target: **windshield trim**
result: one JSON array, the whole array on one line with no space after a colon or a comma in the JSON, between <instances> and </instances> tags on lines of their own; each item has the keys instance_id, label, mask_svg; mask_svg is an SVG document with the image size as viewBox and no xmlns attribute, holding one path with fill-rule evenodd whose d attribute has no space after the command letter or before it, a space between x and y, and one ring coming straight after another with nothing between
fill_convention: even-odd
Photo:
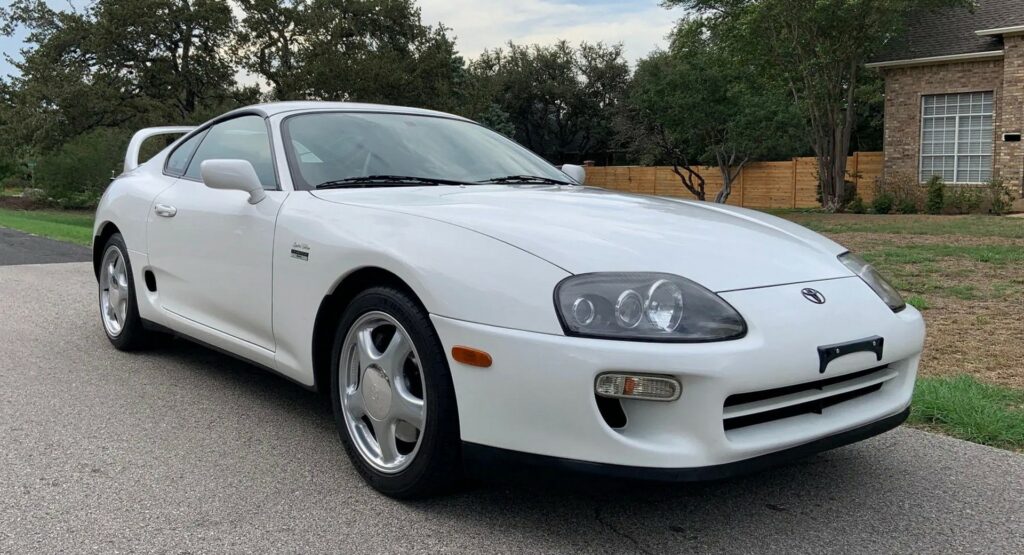
<instances>
[{"instance_id":1,"label":"windshield trim","mask_svg":"<svg viewBox=\"0 0 1024 555\"><path fill-rule=\"evenodd\" d=\"M371 114L394 115L441 119L460 122L477 126L494 133L515 147L522 149L542 162L548 165L556 172L562 173L557 167L541 156L510 138L478 122L457 115L440 113L428 114L404 111L388 110L376 110L362 109L358 110L325 108L321 109L291 111L278 123L283 148L288 166L288 170L292 180L294 191L316 191L315 184L308 183L298 169L298 162L295 157L295 149L291 147L291 139L288 122L293 118L310 115L329 113L352 114Z\"/></svg>"}]
</instances>

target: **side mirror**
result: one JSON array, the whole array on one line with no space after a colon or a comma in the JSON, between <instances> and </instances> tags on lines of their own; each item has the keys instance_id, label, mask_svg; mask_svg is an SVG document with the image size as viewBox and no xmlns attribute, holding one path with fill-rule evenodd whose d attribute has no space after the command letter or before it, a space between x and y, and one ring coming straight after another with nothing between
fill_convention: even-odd
<instances>
[{"instance_id":1,"label":"side mirror","mask_svg":"<svg viewBox=\"0 0 1024 555\"><path fill-rule=\"evenodd\" d=\"M237 159L212 159L201 162L200 173L206 186L213 189L234 190L239 190L249 193L249 204L257 204L265 198L266 194L252 165L249 161Z\"/></svg>"},{"instance_id":2,"label":"side mirror","mask_svg":"<svg viewBox=\"0 0 1024 555\"><path fill-rule=\"evenodd\" d=\"M570 164L565 164L561 166L561 171L571 178L572 180L581 185L583 185L585 181L585 170L582 166Z\"/></svg>"}]
</instances>

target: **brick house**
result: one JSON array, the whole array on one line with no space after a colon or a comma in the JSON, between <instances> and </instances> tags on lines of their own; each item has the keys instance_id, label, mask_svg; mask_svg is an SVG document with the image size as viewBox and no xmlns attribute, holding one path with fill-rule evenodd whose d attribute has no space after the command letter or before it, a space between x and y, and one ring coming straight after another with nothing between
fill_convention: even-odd
<instances>
[{"instance_id":1,"label":"brick house","mask_svg":"<svg viewBox=\"0 0 1024 555\"><path fill-rule=\"evenodd\" d=\"M884 139L884 173L888 176L899 174L916 175L921 182L940 174L947 183L982 183L993 177L1001 178L1020 198L1024 181L1024 143L1020 140L1024 127L1024 0L980 0L974 12L961 8L926 11L908 21L904 35L894 39L887 52L867 65L881 70L885 80Z\"/></svg>"}]
</instances>

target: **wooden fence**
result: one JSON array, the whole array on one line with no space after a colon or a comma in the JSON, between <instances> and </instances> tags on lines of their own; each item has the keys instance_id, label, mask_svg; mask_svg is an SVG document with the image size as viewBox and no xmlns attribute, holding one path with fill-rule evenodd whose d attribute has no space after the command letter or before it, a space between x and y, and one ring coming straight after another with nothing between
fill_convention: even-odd
<instances>
[{"instance_id":1,"label":"wooden fence","mask_svg":"<svg viewBox=\"0 0 1024 555\"><path fill-rule=\"evenodd\" d=\"M754 208L810 208L821 206L817 199L817 165L814 157L801 157L787 161L751 163L745 166L734 183L728 204ZM586 167L586 184L611 189L650 195L694 198L670 167L608 166L608 167ZM847 169L850 181L857 183L857 191L867 203L873 199L875 180L882 172L883 158L882 152L859 152L849 157ZM717 167L701 167L697 170L706 181L705 188L707 201L713 200L722 185L721 174Z\"/></svg>"}]
</instances>

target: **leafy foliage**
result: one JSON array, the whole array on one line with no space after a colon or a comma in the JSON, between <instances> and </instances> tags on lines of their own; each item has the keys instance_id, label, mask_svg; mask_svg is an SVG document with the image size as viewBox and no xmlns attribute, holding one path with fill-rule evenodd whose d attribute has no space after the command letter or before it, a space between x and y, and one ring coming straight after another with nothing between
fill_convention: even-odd
<instances>
[{"instance_id":1,"label":"leafy foliage","mask_svg":"<svg viewBox=\"0 0 1024 555\"><path fill-rule=\"evenodd\" d=\"M927 183L927 196L925 205L927 213L932 214L941 214L945 206L945 185L941 177L937 176L933 176Z\"/></svg>"},{"instance_id":2,"label":"leafy foliage","mask_svg":"<svg viewBox=\"0 0 1024 555\"><path fill-rule=\"evenodd\" d=\"M987 211L992 214L997 215L1004 215L1008 213L1012 207L1014 197L1009 188L1005 186L1002 180L994 179L989 182L985 189L987 205L988 205Z\"/></svg>"},{"instance_id":3,"label":"leafy foliage","mask_svg":"<svg viewBox=\"0 0 1024 555\"><path fill-rule=\"evenodd\" d=\"M98 128L76 137L41 159L36 174L37 182L46 184L46 193L61 208L86 208L94 206L113 176L120 172L120 168L128 142L129 134L120 130L108 128Z\"/></svg>"},{"instance_id":4,"label":"leafy foliage","mask_svg":"<svg viewBox=\"0 0 1024 555\"><path fill-rule=\"evenodd\" d=\"M665 0L664 5L685 7L704 19L761 71L777 76L784 83L806 119L818 164L818 176L824 208L841 209L846 183L846 165L857 114L856 101L864 63L895 35L911 10L943 5L972 5L969 0Z\"/></svg>"},{"instance_id":5,"label":"leafy foliage","mask_svg":"<svg viewBox=\"0 0 1024 555\"><path fill-rule=\"evenodd\" d=\"M612 127L612 117L620 108L630 76L628 65L623 57L621 45L581 44L576 48L563 40L551 46L526 46L509 43L506 47L489 50L468 65L468 84L463 114L489 125L504 127L501 131L512 136L516 140L554 163L578 163L614 148L615 133Z\"/></svg>"},{"instance_id":6,"label":"leafy foliage","mask_svg":"<svg viewBox=\"0 0 1024 555\"><path fill-rule=\"evenodd\" d=\"M619 132L638 157L645 161L670 164L687 189L699 199L704 199L704 179L692 168L698 164L719 166L725 185L714 201L725 202L731 191L731 184L746 163L753 160L788 157L802 149L804 129L799 114L781 84L735 54L702 19L682 20L674 33L669 51L655 53L640 61L629 91L627 117L620 119Z\"/></svg>"}]
</instances>

